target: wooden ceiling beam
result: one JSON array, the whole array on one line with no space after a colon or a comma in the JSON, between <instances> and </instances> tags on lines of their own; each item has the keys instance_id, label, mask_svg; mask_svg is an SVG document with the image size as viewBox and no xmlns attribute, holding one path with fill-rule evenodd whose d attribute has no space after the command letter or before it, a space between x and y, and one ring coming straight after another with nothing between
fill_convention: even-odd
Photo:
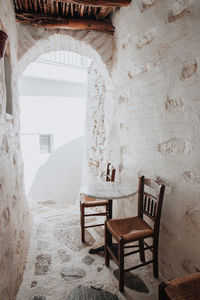
<instances>
[{"instance_id":1,"label":"wooden ceiling beam","mask_svg":"<svg viewBox=\"0 0 200 300\"><path fill-rule=\"evenodd\" d=\"M131 0L53 0L56 2L61 2L77 4L86 6L101 7L117 7L128 6L131 2Z\"/></svg>"},{"instance_id":2,"label":"wooden ceiling beam","mask_svg":"<svg viewBox=\"0 0 200 300\"><path fill-rule=\"evenodd\" d=\"M16 13L17 22L24 24L28 24L33 26L36 27L55 30L56 29L61 29L82 30L91 30L105 32L112 33L114 32L114 28L111 22L106 21L88 20L84 19L66 18L55 17L48 15L43 14L39 14L33 13L35 14L27 13Z\"/></svg>"}]
</instances>

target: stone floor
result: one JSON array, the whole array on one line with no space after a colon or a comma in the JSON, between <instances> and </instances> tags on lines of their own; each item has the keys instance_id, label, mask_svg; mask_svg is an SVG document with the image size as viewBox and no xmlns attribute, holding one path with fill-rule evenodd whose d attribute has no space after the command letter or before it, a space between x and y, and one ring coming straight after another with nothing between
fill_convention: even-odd
<instances>
[{"instance_id":1,"label":"stone floor","mask_svg":"<svg viewBox=\"0 0 200 300\"><path fill-rule=\"evenodd\" d=\"M152 277L152 265L141 268L134 272L127 273L125 283L125 293L121 294L118 290L118 280L117 282L118 271L116 266L112 260L110 268L105 267L103 254L88 255L88 251L92 246L100 245L103 241L103 230L99 227L90 229L86 236L88 243L82 244L80 240L79 209L75 206L65 207L56 207L55 203L48 201L44 201L39 203L31 203L31 208L34 220L28 256L22 285L17 296L17 300L110 300L124 299L139 300L157 300L157 290L159 282Z\"/></svg>"}]
</instances>

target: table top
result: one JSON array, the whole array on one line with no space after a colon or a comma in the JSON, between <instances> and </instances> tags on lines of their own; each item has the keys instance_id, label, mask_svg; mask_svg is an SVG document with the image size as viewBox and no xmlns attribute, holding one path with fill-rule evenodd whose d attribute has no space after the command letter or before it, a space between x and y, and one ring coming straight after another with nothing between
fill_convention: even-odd
<instances>
[{"instance_id":1,"label":"table top","mask_svg":"<svg viewBox=\"0 0 200 300\"><path fill-rule=\"evenodd\" d=\"M137 194L137 187L133 185L121 184L120 184L116 182L101 182L103 183L98 183L91 185L83 185L80 190L80 194L96 199L104 199L108 200L121 199L127 198L133 196Z\"/></svg>"}]
</instances>

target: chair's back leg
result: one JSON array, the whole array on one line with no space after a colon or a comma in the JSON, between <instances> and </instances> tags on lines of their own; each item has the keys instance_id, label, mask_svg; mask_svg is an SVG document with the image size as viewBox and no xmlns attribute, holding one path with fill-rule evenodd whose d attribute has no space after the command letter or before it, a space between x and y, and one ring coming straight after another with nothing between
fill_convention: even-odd
<instances>
[{"instance_id":1,"label":"chair's back leg","mask_svg":"<svg viewBox=\"0 0 200 300\"><path fill-rule=\"evenodd\" d=\"M112 200L108 200L108 219L112 219L112 213L113 201Z\"/></svg>"},{"instance_id":2,"label":"chair's back leg","mask_svg":"<svg viewBox=\"0 0 200 300\"><path fill-rule=\"evenodd\" d=\"M119 267L119 288L120 292L123 292L124 290L124 241L121 237L120 240L118 244L118 251Z\"/></svg>"},{"instance_id":3,"label":"chair's back leg","mask_svg":"<svg viewBox=\"0 0 200 300\"><path fill-rule=\"evenodd\" d=\"M85 229L84 214L84 206L81 202L80 204L80 210L81 224L81 238L82 242L85 242Z\"/></svg>"},{"instance_id":4,"label":"chair's back leg","mask_svg":"<svg viewBox=\"0 0 200 300\"><path fill-rule=\"evenodd\" d=\"M110 246L110 234L107 228L107 220L105 223L105 242L104 249L105 261L105 265L108 267L110 263L110 255L108 250L107 249L107 245Z\"/></svg>"}]
</instances>

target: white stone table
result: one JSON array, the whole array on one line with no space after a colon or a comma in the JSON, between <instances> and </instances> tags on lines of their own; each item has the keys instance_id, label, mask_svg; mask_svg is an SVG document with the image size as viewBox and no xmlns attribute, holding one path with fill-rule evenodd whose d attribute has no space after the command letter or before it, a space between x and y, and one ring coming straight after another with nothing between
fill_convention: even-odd
<instances>
[{"instance_id":1,"label":"white stone table","mask_svg":"<svg viewBox=\"0 0 200 300\"><path fill-rule=\"evenodd\" d=\"M87 196L91 198L97 199L114 200L118 200L126 198L133 196L137 193L137 187L133 185L124 184L120 184L116 182L103 182L101 183L83 185L80 190L80 194Z\"/></svg>"},{"instance_id":2,"label":"white stone table","mask_svg":"<svg viewBox=\"0 0 200 300\"><path fill-rule=\"evenodd\" d=\"M133 196L137 194L137 189L134 185L120 184L116 182L101 182L103 183L88 184L81 187L80 192L81 195L86 196L90 198L97 199L101 199L108 200L109 210L109 219L113 218L112 217L112 200L118 200L128 198ZM90 249L89 252L91 254L96 254L104 250L104 246L100 246L102 247L94 248Z\"/></svg>"}]
</instances>

